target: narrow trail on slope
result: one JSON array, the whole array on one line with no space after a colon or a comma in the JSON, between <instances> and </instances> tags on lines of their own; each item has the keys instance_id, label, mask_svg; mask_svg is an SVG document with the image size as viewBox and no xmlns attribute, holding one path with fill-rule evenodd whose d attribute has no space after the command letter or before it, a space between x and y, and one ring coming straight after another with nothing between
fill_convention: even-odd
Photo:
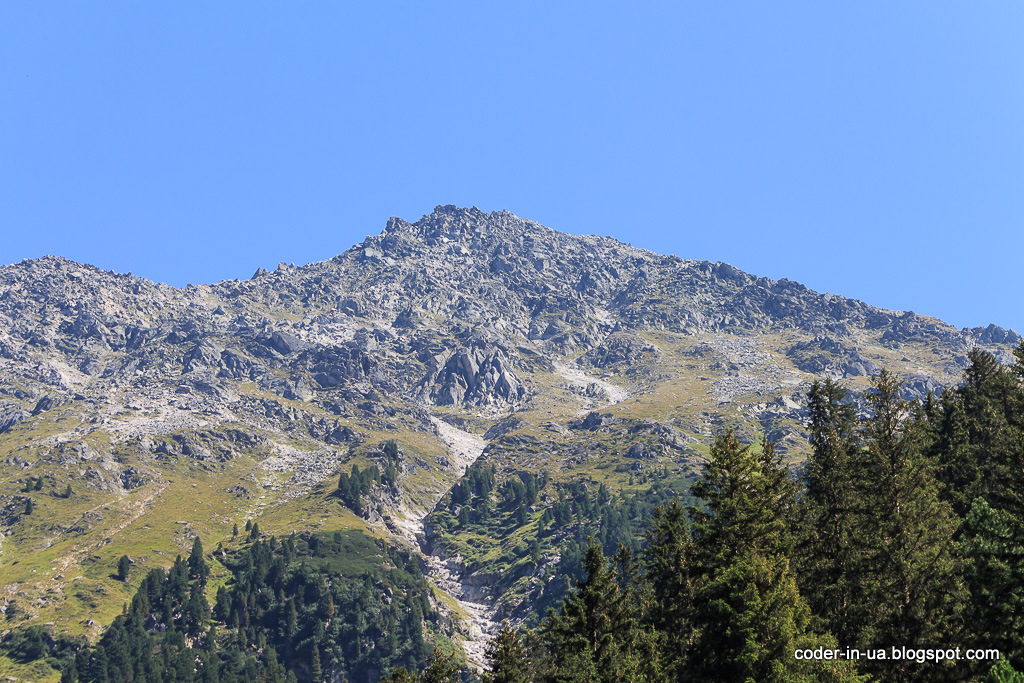
<instances>
[{"instance_id":1,"label":"narrow trail on slope","mask_svg":"<svg viewBox=\"0 0 1024 683\"><path fill-rule=\"evenodd\" d=\"M499 627L493 619L495 609L487 603L468 598L474 589L462 582L461 569L456 559L446 558L427 544L423 521L430 510L413 510L403 506L395 523L402 535L420 549L427 563L427 578L436 586L454 598L466 615L467 637L462 643L470 663L481 670L485 665L485 648L490 637L497 633ZM431 418L460 477L479 457L487 444L483 438L464 431L436 418Z\"/></svg>"}]
</instances>

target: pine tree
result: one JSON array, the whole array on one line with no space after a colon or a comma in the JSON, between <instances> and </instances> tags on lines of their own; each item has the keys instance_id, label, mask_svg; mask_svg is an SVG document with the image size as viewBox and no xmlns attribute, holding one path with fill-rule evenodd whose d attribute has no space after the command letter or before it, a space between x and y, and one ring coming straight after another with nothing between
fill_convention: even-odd
<instances>
[{"instance_id":1,"label":"pine tree","mask_svg":"<svg viewBox=\"0 0 1024 683\"><path fill-rule=\"evenodd\" d=\"M770 447L764 447L759 455L748 446L742 446L731 431L716 440L700 477L690 491L704 506L690 508L692 549L687 565L688 579L694 584L692 616L696 636L689 653L689 671L700 680L733 681L788 681L798 668L792 652L807 630L810 612L797 589L787 554L790 546L789 521L793 490L780 476L781 464Z\"/></svg>"},{"instance_id":2,"label":"pine tree","mask_svg":"<svg viewBox=\"0 0 1024 683\"><path fill-rule=\"evenodd\" d=\"M189 575L192 579L196 580L200 590L205 586L209 576L210 571L205 559L203 549L200 538L197 536L194 540L188 561Z\"/></svg>"},{"instance_id":3,"label":"pine tree","mask_svg":"<svg viewBox=\"0 0 1024 683\"><path fill-rule=\"evenodd\" d=\"M978 497L964 522L962 532L962 549L966 560L965 579L972 596L966 611L967 623L967 640L980 646L999 649L1006 660L1024 668L1024 537L1021 520L1007 511L992 508L984 498Z\"/></svg>"},{"instance_id":4,"label":"pine tree","mask_svg":"<svg viewBox=\"0 0 1024 683\"><path fill-rule=\"evenodd\" d=\"M859 625L851 611L851 596L855 586L857 568L855 542L857 531L856 527L855 492L853 488L853 463L860 446L855 412L848 391L829 379L812 384L809 394L810 432L811 453L804 472L805 493L798 511L800 527L796 554L800 586L814 614L820 618L822 628L836 634L840 642L849 643L855 642Z\"/></svg>"},{"instance_id":5,"label":"pine tree","mask_svg":"<svg viewBox=\"0 0 1024 683\"><path fill-rule=\"evenodd\" d=\"M419 683L456 683L459 681L460 667L452 654L446 653L435 647L434 651L426 668L419 677Z\"/></svg>"},{"instance_id":6,"label":"pine tree","mask_svg":"<svg viewBox=\"0 0 1024 683\"><path fill-rule=\"evenodd\" d=\"M677 501L673 501L667 508L657 507L647 527L644 564L652 592L652 607L649 617L653 626L664 637L661 650L665 668L673 680L681 680L686 662L686 653L691 641L692 627L692 587L687 575L686 558L692 554L684 509Z\"/></svg>"},{"instance_id":7,"label":"pine tree","mask_svg":"<svg viewBox=\"0 0 1024 683\"><path fill-rule=\"evenodd\" d=\"M630 679L633 672L628 670L630 663L623 658L626 624L623 609L623 598L617 585L614 571L608 567L600 546L590 543L582 565L587 577L578 583L575 591L563 601L559 613L550 612L542 628L542 633L552 657L552 681L573 681L580 680L609 682Z\"/></svg>"},{"instance_id":8,"label":"pine tree","mask_svg":"<svg viewBox=\"0 0 1024 683\"><path fill-rule=\"evenodd\" d=\"M24 515L31 515L34 510L34 503L31 497L26 500Z\"/></svg>"},{"instance_id":9,"label":"pine tree","mask_svg":"<svg viewBox=\"0 0 1024 683\"><path fill-rule=\"evenodd\" d=\"M239 533L239 529L237 523L235 523L233 527L232 534L232 538L237 538L237 537Z\"/></svg>"},{"instance_id":10,"label":"pine tree","mask_svg":"<svg viewBox=\"0 0 1024 683\"><path fill-rule=\"evenodd\" d=\"M863 450L856 455L854 490L857 495L857 521L860 575L850 592L851 610L857 616L861 648L927 647L957 632L959 614L965 598L960 576L962 568L956 556L953 538L956 527L950 506L940 500L933 464L924 454L926 427L922 413L914 410L900 396L901 385L893 375L883 370L865 400L872 414L862 427ZM890 662L877 670L889 680L937 680L944 667Z\"/></svg>"},{"instance_id":11,"label":"pine tree","mask_svg":"<svg viewBox=\"0 0 1024 683\"><path fill-rule=\"evenodd\" d=\"M323 679L322 665L319 648L315 643L312 649L312 655L310 668L311 674L311 679L313 683L321 683Z\"/></svg>"},{"instance_id":12,"label":"pine tree","mask_svg":"<svg viewBox=\"0 0 1024 683\"><path fill-rule=\"evenodd\" d=\"M960 386L943 394L933 425L937 436L931 450L939 465L938 476L944 486L943 493L959 516L964 517L977 497L983 497L998 509L1007 509L1018 515L1024 515L1024 493L1021 489L1024 478L1021 430L1024 425L1024 393L1018 372L1000 364L992 354L973 349L969 354L970 363Z\"/></svg>"},{"instance_id":13,"label":"pine tree","mask_svg":"<svg viewBox=\"0 0 1024 683\"><path fill-rule=\"evenodd\" d=\"M485 673L483 677L484 683L529 683L529 665L528 656L522 638L505 620L500 631L488 644L485 653L491 671Z\"/></svg>"},{"instance_id":14,"label":"pine tree","mask_svg":"<svg viewBox=\"0 0 1024 683\"><path fill-rule=\"evenodd\" d=\"M1024 674L1015 670L1008 660L1002 658L999 662L992 666L985 680L986 683L1024 683Z\"/></svg>"},{"instance_id":15,"label":"pine tree","mask_svg":"<svg viewBox=\"0 0 1024 683\"><path fill-rule=\"evenodd\" d=\"M1020 597L1024 592L1024 444L1024 343L1014 352L1018 362L1011 368L1002 365L990 353L974 350L969 353L970 362L961 385L944 393L928 420L934 436L928 452L939 465L937 474L942 486L941 494L962 519L960 539L967 566L964 578L971 596L965 615L965 632L976 644L1000 649L1015 665L1024 668L1024 605Z\"/></svg>"},{"instance_id":16,"label":"pine tree","mask_svg":"<svg viewBox=\"0 0 1024 683\"><path fill-rule=\"evenodd\" d=\"M419 683L419 677L412 674L404 667L398 667L389 675L383 675L378 683Z\"/></svg>"},{"instance_id":17,"label":"pine tree","mask_svg":"<svg viewBox=\"0 0 1024 683\"><path fill-rule=\"evenodd\" d=\"M121 581L126 581L131 567L131 559L126 555L122 555L118 561L117 568L117 578Z\"/></svg>"}]
</instances>

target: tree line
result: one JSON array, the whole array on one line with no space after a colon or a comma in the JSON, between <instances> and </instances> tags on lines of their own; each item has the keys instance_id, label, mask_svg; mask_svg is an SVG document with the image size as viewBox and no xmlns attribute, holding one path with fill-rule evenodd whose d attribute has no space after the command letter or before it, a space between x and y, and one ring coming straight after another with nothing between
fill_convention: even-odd
<instances>
[{"instance_id":1,"label":"tree line","mask_svg":"<svg viewBox=\"0 0 1024 683\"><path fill-rule=\"evenodd\" d=\"M1002 366L991 354L973 350L962 385L921 401L907 402L897 377L883 370L864 397L860 416L849 392L831 380L815 382L809 394L811 454L799 479L794 481L770 442L743 445L731 431L717 439L691 492L695 504L660 506L649 521L639 554L624 545L609 559L599 543L591 543L583 560L584 576L536 629L516 632L507 623L487 649L492 669L484 678L492 682L561 681L1024 681L1024 617L1024 343L1013 366ZM955 647L998 650L999 660L907 658L903 653ZM830 660L798 659L794 653L839 652L843 656Z\"/></svg>"}]
</instances>

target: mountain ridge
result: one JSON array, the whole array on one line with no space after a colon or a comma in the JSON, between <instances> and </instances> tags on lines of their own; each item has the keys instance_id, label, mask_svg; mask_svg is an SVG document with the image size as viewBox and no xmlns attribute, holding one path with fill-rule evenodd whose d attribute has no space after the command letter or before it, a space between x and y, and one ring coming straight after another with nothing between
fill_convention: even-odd
<instances>
[{"instance_id":1,"label":"mountain ridge","mask_svg":"<svg viewBox=\"0 0 1024 683\"><path fill-rule=\"evenodd\" d=\"M451 617L437 632L463 639L479 661L480 641L502 616L522 621L559 593L544 587L564 576L569 526L539 541L539 519L571 497L605 488L610 496L651 501L686 490L715 435L732 428L746 442L768 434L795 470L806 452L804 395L812 379L829 375L861 393L877 370L887 367L903 376L907 398L920 398L958 381L970 349L986 349L1007 363L1020 336L996 326L959 330L934 318L876 308L863 302L745 273L727 264L664 256L605 237L566 235L508 213L446 205L412 223L393 216L381 232L325 261L256 272L252 278L179 288L50 256L0 267L0 534L0 608L15 606L30 624L52 622L64 632L94 636L130 596L129 586L109 578L120 554L130 555L140 570L161 566L197 538L233 549L232 526L256 519L265 533L356 531L418 550L437 590L432 603ZM462 514L457 487L486 480L500 515L482 521ZM373 467L388 475L340 501L334 481ZM533 487L533 503L505 510L500 496L518 496L516 481Z\"/></svg>"}]
</instances>

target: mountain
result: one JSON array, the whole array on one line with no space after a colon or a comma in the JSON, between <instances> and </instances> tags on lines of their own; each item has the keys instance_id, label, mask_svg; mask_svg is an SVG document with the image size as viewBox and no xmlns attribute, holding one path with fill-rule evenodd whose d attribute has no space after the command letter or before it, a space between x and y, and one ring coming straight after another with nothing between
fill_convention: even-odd
<instances>
[{"instance_id":1,"label":"mountain","mask_svg":"<svg viewBox=\"0 0 1024 683\"><path fill-rule=\"evenodd\" d=\"M731 427L747 442L768 435L796 469L806 454L804 394L814 377L838 377L857 394L883 366L903 376L907 398L920 398L958 381L971 348L987 349L1006 363L1021 337L996 326L958 330L936 319L875 308L862 302L744 273L729 265L658 255L606 237L566 235L507 213L440 206L414 224L392 217L383 231L327 262L257 271L249 280L176 288L50 256L0 268L0 603L9 629L48 623L59 633L97 637L119 612L149 568L168 566L198 538L213 552L210 598L232 573L229 556L246 542L232 531L252 520L265 535L355 534L380 546L353 544L376 563L405 563L379 548L412 549L430 580L431 632L462 640L471 659L480 662L483 636L501 617L531 624L538 610L563 594L586 533L605 541L635 538L639 516L656 502L687 491L714 436ZM114 574L121 555L132 562L128 582Z\"/></svg>"}]
</instances>

